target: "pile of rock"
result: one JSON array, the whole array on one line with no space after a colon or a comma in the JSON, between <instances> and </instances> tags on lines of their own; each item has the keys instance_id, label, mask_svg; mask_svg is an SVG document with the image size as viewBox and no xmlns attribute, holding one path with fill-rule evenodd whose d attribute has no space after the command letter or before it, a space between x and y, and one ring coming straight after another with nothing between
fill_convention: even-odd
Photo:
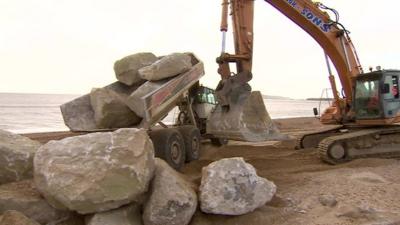
<instances>
[{"instance_id":1,"label":"pile of rock","mask_svg":"<svg viewBox=\"0 0 400 225\"><path fill-rule=\"evenodd\" d=\"M162 57L158 57L151 53L138 53L123 58L115 62L114 67L115 74L118 81L102 88L95 88L88 94L62 105L61 108L65 124L73 131L85 131L101 129L105 129L129 127L139 124L144 116L142 97L158 88L168 80L168 78L176 76L189 70L192 66L192 59L190 55L185 53L175 53Z\"/></svg>"},{"instance_id":2,"label":"pile of rock","mask_svg":"<svg viewBox=\"0 0 400 225\"><path fill-rule=\"evenodd\" d=\"M0 171L8 171L11 167L16 176L1 180L0 195L0 225L12 224L17 225L37 224L66 225L141 225L160 225L189 224L199 204L202 211L206 213L229 215L241 215L252 211L270 201L276 191L276 186L271 182L256 175L255 169L241 158L224 159L213 163L204 168L198 196L194 184L186 180L184 176L173 169L164 161L154 157L153 145L146 131L133 128L124 128L111 132L94 133L67 138L42 145L28 139L6 132L0 133L0 158L2 158ZM26 153L23 159L30 167L29 172L19 163L21 153ZM22 140L17 145L17 140Z\"/></svg>"}]
</instances>

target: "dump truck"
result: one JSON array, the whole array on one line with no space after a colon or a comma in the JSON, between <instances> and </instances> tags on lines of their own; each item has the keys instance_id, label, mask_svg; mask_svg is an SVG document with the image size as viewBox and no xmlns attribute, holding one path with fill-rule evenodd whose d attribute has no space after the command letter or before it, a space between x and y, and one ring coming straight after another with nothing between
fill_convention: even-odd
<instances>
[{"instance_id":1,"label":"dump truck","mask_svg":"<svg viewBox=\"0 0 400 225\"><path fill-rule=\"evenodd\" d=\"M193 67L188 71L164 81L153 91L145 95L140 98L140 104L144 112L141 122L132 127L142 129L146 129L154 145L156 157L162 158L174 168L178 170L187 162L198 159L201 142L201 140L210 139L212 144L221 146L227 143L228 139L237 140L243 140L243 137L248 136L250 129L257 130L258 136L253 141L262 140L259 135L270 138L274 136L270 134L279 134L278 130L274 127L270 127L271 120L266 110L261 94L254 94L248 101L243 103L250 107L241 115L237 115L244 118L251 117L250 121L258 121L254 124L246 123L246 119L236 121L232 123L235 127L228 132L222 132L213 133L213 127L220 126L232 126L228 124L209 123L210 116L220 112L216 109L217 103L214 90L210 88L200 85L199 79L205 74L203 62L196 56L192 53L188 53L191 57ZM80 132L98 132L109 131L113 129L97 129L94 123L94 113L90 101L89 95L85 95L61 106L61 110L65 124L69 127L71 131ZM179 111L175 123L167 125L161 121L178 106ZM127 92L131 93L133 89L127 87L122 84L117 82L106 87L112 89L126 89ZM260 126L260 122L264 123L269 126Z\"/></svg>"}]
</instances>

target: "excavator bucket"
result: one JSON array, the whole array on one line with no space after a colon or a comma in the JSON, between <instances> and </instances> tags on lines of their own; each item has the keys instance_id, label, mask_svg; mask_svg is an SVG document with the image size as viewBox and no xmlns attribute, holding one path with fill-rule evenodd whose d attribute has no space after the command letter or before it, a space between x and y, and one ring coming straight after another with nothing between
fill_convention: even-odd
<instances>
[{"instance_id":1,"label":"excavator bucket","mask_svg":"<svg viewBox=\"0 0 400 225\"><path fill-rule=\"evenodd\" d=\"M207 122L207 133L219 138L226 138L232 140L255 142L278 140L283 140L288 138L287 135L282 135L278 129L272 121L266 109L261 93L258 91L242 91L238 93L233 94L229 97L230 99L229 109L219 104L210 115Z\"/></svg>"}]
</instances>

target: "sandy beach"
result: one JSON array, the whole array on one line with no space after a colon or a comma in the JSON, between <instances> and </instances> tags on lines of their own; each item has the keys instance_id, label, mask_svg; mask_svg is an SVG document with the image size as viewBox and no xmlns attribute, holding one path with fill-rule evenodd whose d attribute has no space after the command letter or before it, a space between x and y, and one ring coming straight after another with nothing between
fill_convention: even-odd
<instances>
[{"instance_id":1,"label":"sandy beach","mask_svg":"<svg viewBox=\"0 0 400 225\"><path fill-rule=\"evenodd\" d=\"M203 214L198 210L192 220L191 225L236 225L243 224L250 225L273 224L318 224L322 225L341 224L400 224L400 178L398 174L400 170L400 161L393 159L362 159L353 161L349 163L334 166L326 164L320 160L316 149L294 150L295 140L289 140L281 142L271 142L253 143L230 141L228 145L219 148L204 140L202 145L200 159L185 165L182 171L189 180L193 181L198 187L201 177L201 169L210 163L223 158L242 157L256 168L259 175L275 182L278 188L277 194L271 202L251 213L246 215L233 217ZM273 120L281 131L294 137L312 131L329 128L320 124L317 118L293 118ZM44 143L48 141L81 134L68 132L44 133L26 134L26 136ZM325 206L324 198L331 199L335 204L331 206Z\"/></svg>"}]
</instances>

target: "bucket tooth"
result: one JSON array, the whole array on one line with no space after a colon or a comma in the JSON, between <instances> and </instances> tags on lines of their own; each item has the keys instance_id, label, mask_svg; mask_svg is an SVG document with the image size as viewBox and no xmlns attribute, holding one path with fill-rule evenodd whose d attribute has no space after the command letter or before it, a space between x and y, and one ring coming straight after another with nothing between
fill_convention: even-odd
<instances>
[{"instance_id":1,"label":"bucket tooth","mask_svg":"<svg viewBox=\"0 0 400 225\"><path fill-rule=\"evenodd\" d=\"M237 100L234 104L230 104L229 111L219 105L215 109L210 115L207 122L207 133L211 134L216 137L224 138L241 141L256 142L276 140L283 140L289 138L285 135L281 134L279 130L272 121L266 109L261 93L258 91L244 93L235 100Z\"/></svg>"}]
</instances>

